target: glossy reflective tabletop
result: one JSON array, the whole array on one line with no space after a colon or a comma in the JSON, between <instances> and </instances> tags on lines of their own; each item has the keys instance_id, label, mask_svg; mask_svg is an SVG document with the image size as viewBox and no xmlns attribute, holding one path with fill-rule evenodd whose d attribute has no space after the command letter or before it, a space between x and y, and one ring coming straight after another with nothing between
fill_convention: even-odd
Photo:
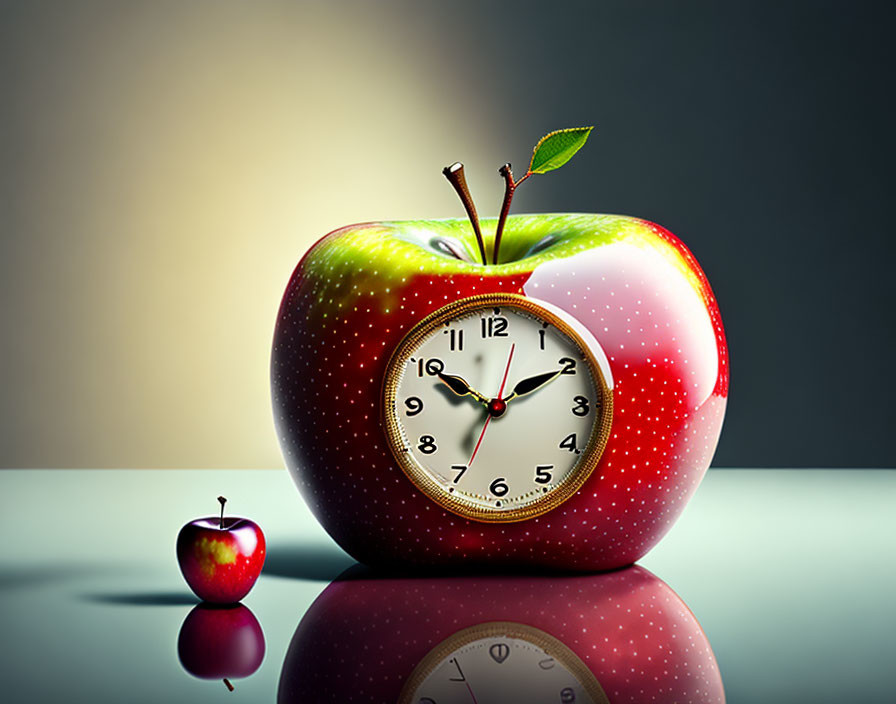
<instances>
[{"instance_id":1,"label":"glossy reflective tabletop","mask_svg":"<svg viewBox=\"0 0 896 704\"><path fill-rule=\"evenodd\" d=\"M711 470L677 525L637 567L602 576L383 577L355 568L336 583L330 583L354 563L320 530L284 471L0 471L0 630L0 702L66 702L345 701L471 702L514 701L718 701L719 674L728 702L896 702L896 472L888 470ZM198 602L183 582L174 557L174 540L181 525L196 516L214 514L219 493L229 497L228 511L257 520L267 535L268 557L261 577L239 611L197 612L199 645L177 647L185 620ZM210 643L236 642L236 652L213 654L201 645L204 632Z\"/></svg>"}]
</instances>

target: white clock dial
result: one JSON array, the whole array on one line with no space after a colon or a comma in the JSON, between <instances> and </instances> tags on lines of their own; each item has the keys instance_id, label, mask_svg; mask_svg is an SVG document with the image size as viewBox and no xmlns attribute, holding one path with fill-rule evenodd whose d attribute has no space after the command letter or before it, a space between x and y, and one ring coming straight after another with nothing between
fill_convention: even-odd
<instances>
[{"instance_id":1,"label":"white clock dial","mask_svg":"<svg viewBox=\"0 0 896 704\"><path fill-rule=\"evenodd\" d=\"M553 702L560 704L603 704L607 702L605 694L594 676L576 655L561 642L544 632L528 626L509 622L481 624L459 632L435 648L418 666L410 677L400 700L400 704L468 704L474 700L479 704L501 704L505 702L543 704Z\"/></svg>"},{"instance_id":2,"label":"white clock dial","mask_svg":"<svg viewBox=\"0 0 896 704\"><path fill-rule=\"evenodd\" d=\"M609 430L611 396L593 352L567 322L532 301L512 296L492 296L452 305L426 320L406 339L390 363L386 399L387 428L393 451L408 475L435 500L458 513L482 520L519 520L549 510L576 490L596 463Z\"/></svg>"}]
</instances>

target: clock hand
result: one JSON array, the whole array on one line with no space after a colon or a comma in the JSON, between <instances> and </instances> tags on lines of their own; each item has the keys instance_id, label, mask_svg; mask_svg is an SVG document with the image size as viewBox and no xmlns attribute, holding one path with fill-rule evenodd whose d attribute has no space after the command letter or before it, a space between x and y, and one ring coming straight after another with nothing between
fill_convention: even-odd
<instances>
[{"instance_id":1,"label":"clock hand","mask_svg":"<svg viewBox=\"0 0 896 704\"><path fill-rule=\"evenodd\" d=\"M526 378L517 383L510 395L502 399L505 404L515 398L530 394L558 377L562 373L562 369L554 371L543 373Z\"/></svg>"},{"instance_id":2,"label":"clock hand","mask_svg":"<svg viewBox=\"0 0 896 704\"><path fill-rule=\"evenodd\" d=\"M471 395L477 401L484 404L488 404L488 399L471 387L461 376L446 374L439 372L437 376L452 392L459 396Z\"/></svg>"},{"instance_id":3,"label":"clock hand","mask_svg":"<svg viewBox=\"0 0 896 704\"><path fill-rule=\"evenodd\" d=\"M513 343L510 350L503 377L497 397L488 403L489 412L469 462L467 463L467 467L471 466L481 444L488 426L491 418L503 414L504 408L502 407L493 412L492 408L496 402L502 406L505 406L500 400L504 390L515 347L515 343Z\"/></svg>"}]
</instances>

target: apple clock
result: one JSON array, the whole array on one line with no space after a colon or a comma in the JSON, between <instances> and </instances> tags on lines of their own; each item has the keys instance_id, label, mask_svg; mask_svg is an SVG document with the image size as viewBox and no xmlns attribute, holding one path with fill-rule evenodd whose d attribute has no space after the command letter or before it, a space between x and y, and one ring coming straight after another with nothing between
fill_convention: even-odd
<instances>
[{"instance_id":1,"label":"apple clock","mask_svg":"<svg viewBox=\"0 0 896 704\"><path fill-rule=\"evenodd\" d=\"M579 489L596 465L607 442L612 418L612 379L607 359L594 337L572 317L551 304L513 294L487 294L458 300L431 314L411 330L393 354L385 374L383 415L388 443L399 466L420 490L449 511L474 520L502 522L521 521L552 510Z\"/></svg>"},{"instance_id":2,"label":"apple clock","mask_svg":"<svg viewBox=\"0 0 896 704\"><path fill-rule=\"evenodd\" d=\"M526 180L564 165L585 142L591 127L554 131L537 143L525 174L515 179L508 163L499 169L506 191L498 217L479 220L459 161L442 170L466 210L468 219L369 222L340 228L320 239L299 261L283 295L272 344L271 383L274 418L285 463L308 506L332 538L357 561L380 566L522 566L585 571L614 569L634 562L654 546L673 524L704 476L719 437L728 396L728 354L720 311L706 276L688 248L667 229L636 217L580 213L508 216L514 191Z\"/></svg>"}]
</instances>

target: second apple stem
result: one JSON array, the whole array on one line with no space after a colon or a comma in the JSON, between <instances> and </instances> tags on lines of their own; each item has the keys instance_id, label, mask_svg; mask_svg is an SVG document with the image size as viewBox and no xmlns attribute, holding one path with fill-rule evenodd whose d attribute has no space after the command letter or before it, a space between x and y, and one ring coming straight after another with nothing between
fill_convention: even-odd
<instances>
[{"instance_id":1,"label":"second apple stem","mask_svg":"<svg viewBox=\"0 0 896 704\"><path fill-rule=\"evenodd\" d=\"M502 235L515 189L531 175L528 171L519 181L514 182L510 163L507 163L499 169L499 173L505 178L505 192L500 215L496 228L493 250L493 264L498 265L499 251Z\"/></svg>"}]
</instances>

